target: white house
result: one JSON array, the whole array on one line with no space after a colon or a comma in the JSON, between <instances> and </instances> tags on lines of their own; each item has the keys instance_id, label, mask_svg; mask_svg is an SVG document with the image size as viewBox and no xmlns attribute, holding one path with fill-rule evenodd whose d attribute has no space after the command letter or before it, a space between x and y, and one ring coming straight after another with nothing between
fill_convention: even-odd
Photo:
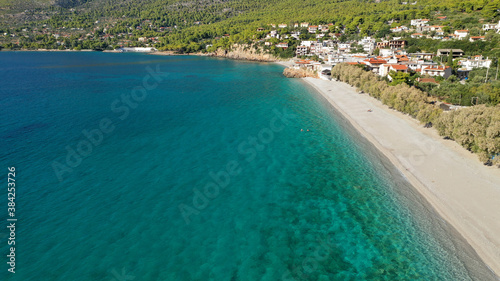
<instances>
[{"instance_id":1,"label":"white house","mask_svg":"<svg viewBox=\"0 0 500 281\"><path fill-rule=\"evenodd\" d=\"M287 26L287 24L279 24L278 27L281 28L286 28Z\"/></svg>"},{"instance_id":2,"label":"white house","mask_svg":"<svg viewBox=\"0 0 500 281\"><path fill-rule=\"evenodd\" d=\"M446 26L430 26L426 27L428 29L426 30L422 30L425 31L435 31L437 35L444 35L444 33L443 28Z\"/></svg>"},{"instance_id":3,"label":"white house","mask_svg":"<svg viewBox=\"0 0 500 281\"><path fill-rule=\"evenodd\" d=\"M309 47L307 46L297 46L296 51L296 55L299 56L304 56L308 54L309 52Z\"/></svg>"},{"instance_id":4,"label":"white house","mask_svg":"<svg viewBox=\"0 0 500 281\"><path fill-rule=\"evenodd\" d=\"M407 73L409 69L407 65L397 64L391 64L389 68L389 71L402 72Z\"/></svg>"},{"instance_id":5,"label":"white house","mask_svg":"<svg viewBox=\"0 0 500 281\"><path fill-rule=\"evenodd\" d=\"M304 22L300 24L300 27L307 27L305 28L309 27L309 23L308 22Z\"/></svg>"},{"instance_id":6,"label":"white house","mask_svg":"<svg viewBox=\"0 0 500 281\"><path fill-rule=\"evenodd\" d=\"M467 37L469 33L469 31L467 30L455 30L454 34L457 39L463 39Z\"/></svg>"},{"instance_id":7,"label":"white house","mask_svg":"<svg viewBox=\"0 0 500 281\"><path fill-rule=\"evenodd\" d=\"M365 37L359 41L358 44L362 46L365 53L372 53L375 48L376 44L376 40L370 37Z\"/></svg>"},{"instance_id":8,"label":"white house","mask_svg":"<svg viewBox=\"0 0 500 281\"><path fill-rule=\"evenodd\" d=\"M328 57L328 63L331 64L335 64L342 63L347 61L346 57L341 55L335 54L329 54Z\"/></svg>"},{"instance_id":9,"label":"white house","mask_svg":"<svg viewBox=\"0 0 500 281\"><path fill-rule=\"evenodd\" d=\"M291 37L295 38L295 39L299 40L299 37L301 33L300 31L294 31L292 32L291 33Z\"/></svg>"},{"instance_id":10,"label":"white house","mask_svg":"<svg viewBox=\"0 0 500 281\"><path fill-rule=\"evenodd\" d=\"M378 70L378 75L383 76L381 77L386 77L388 75L389 71L390 64L384 64L380 66Z\"/></svg>"},{"instance_id":11,"label":"white house","mask_svg":"<svg viewBox=\"0 0 500 281\"><path fill-rule=\"evenodd\" d=\"M313 42L310 47L310 52L313 54L318 54L322 52L323 47L322 43L318 42Z\"/></svg>"},{"instance_id":12,"label":"white house","mask_svg":"<svg viewBox=\"0 0 500 281\"><path fill-rule=\"evenodd\" d=\"M481 55L477 55L470 59L462 59L458 61L458 65L460 65L462 69L469 71L475 68L490 68L492 61L493 60L485 59Z\"/></svg>"},{"instance_id":13,"label":"white house","mask_svg":"<svg viewBox=\"0 0 500 281\"><path fill-rule=\"evenodd\" d=\"M409 69L407 65L395 64L384 64L379 67L378 72L379 75L384 77L388 76L388 77L392 82L392 78L389 76L388 75L390 71L399 72L405 72L405 73L409 71Z\"/></svg>"},{"instance_id":14,"label":"white house","mask_svg":"<svg viewBox=\"0 0 500 281\"><path fill-rule=\"evenodd\" d=\"M346 52L346 53L350 52L351 45L348 43L338 43L338 48L339 52Z\"/></svg>"},{"instance_id":15,"label":"white house","mask_svg":"<svg viewBox=\"0 0 500 281\"><path fill-rule=\"evenodd\" d=\"M385 64L387 64L387 61L385 60L374 58L368 58L370 59L366 59L362 62L365 64L370 68L372 72L379 73L379 68L383 66Z\"/></svg>"},{"instance_id":16,"label":"white house","mask_svg":"<svg viewBox=\"0 0 500 281\"><path fill-rule=\"evenodd\" d=\"M282 42L277 44L276 43L276 47L281 48L286 48L284 49L288 48L288 43L284 42Z\"/></svg>"},{"instance_id":17,"label":"white house","mask_svg":"<svg viewBox=\"0 0 500 281\"><path fill-rule=\"evenodd\" d=\"M444 78L448 78L452 74L452 70L451 67L447 66L441 66L435 65L437 66L425 66L421 68L421 74L423 75L436 76L440 76Z\"/></svg>"},{"instance_id":18,"label":"white house","mask_svg":"<svg viewBox=\"0 0 500 281\"><path fill-rule=\"evenodd\" d=\"M424 26L428 24L429 20L427 19L413 19L415 20L411 20L411 26L419 27L420 26Z\"/></svg>"},{"instance_id":19,"label":"white house","mask_svg":"<svg viewBox=\"0 0 500 281\"><path fill-rule=\"evenodd\" d=\"M379 55L383 57L392 57L394 54L394 50L392 49L380 49Z\"/></svg>"},{"instance_id":20,"label":"white house","mask_svg":"<svg viewBox=\"0 0 500 281\"><path fill-rule=\"evenodd\" d=\"M312 25L314 26L309 26L308 28L308 32L311 33L316 33L317 29L318 31L318 26Z\"/></svg>"},{"instance_id":21,"label":"white house","mask_svg":"<svg viewBox=\"0 0 500 281\"><path fill-rule=\"evenodd\" d=\"M315 41L301 41L300 46L305 46L310 48L313 43L315 43Z\"/></svg>"},{"instance_id":22,"label":"white house","mask_svg":"<svg viewBox=\"0 0 500 281\"><path fill-rule=\"evenodd\" d=\"M500 22L499 20L498 24L483 24L483 30L486 31L493 30L497 30L497 32L500 31Z\"/></svg>"},{"instance_id":23,"label":"white house","mask_svg":"<svg viewBox=\"0 0 500 281\"><path fill-rule=\"evenodd\" d=\"M407 31L408 29L408 27L404 26L401 26L393 28L390 29L392 33Z\"/></svg>"}]
</instances>

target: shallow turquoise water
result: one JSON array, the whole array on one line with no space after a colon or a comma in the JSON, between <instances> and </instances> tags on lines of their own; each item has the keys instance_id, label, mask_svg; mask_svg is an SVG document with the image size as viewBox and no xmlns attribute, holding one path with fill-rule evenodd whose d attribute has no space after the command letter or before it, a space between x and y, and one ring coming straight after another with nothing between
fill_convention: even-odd
<instances>
[{"instance_id":1,"label":"shallow turquoise water","mask_svg":"<svg viewBox=\"0 0 500 281\"><path fill-rule=\"evenodd\" d=\"M468 260L468 248L452 235L445 223L432 213L395 170L360 137L313 91L299 81L282 78L280 66L200 57L164 57L135 54L75 53L0 53L0 74L2 78L0 93L0 162L6 178L8 166L15 166L17 187L16 274L10 274L3 259L0 280L406 280L471 280L490 276L482 263ZM1 257L8 254L6 227L2 227ZM2 198L0 221L6 224L7 195Z\"/></svg>"}]
</instances>

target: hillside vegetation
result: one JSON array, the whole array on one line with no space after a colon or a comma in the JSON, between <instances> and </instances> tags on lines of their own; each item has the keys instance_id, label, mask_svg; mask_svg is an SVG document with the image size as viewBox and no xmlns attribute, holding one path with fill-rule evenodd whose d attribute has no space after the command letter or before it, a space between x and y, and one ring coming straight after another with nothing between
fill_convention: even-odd
<instances>
[{"instance_id":1,"label":"hillside vegetation","mask_svg":"<svg viewBox=\"0 0 500 281\"><path fill-rule=\"evenodd\" d=\"M371 0L311 0L307 1L285 0L195 0L191 1L179 0L29 0L0 0L2 4L0 19L0 31L27 30L44 27L53 30L75 30L82 29L82 32L71 32L76 38L91 33L91 41L102 41L107 48L120 40L102 39L103 34L113 35L126 33L126 39L131 39L131 44L138 44L136 38L141 37L159 37L154 43L154 47L183 52L201 50L226 34L231 36L225 44L242 43L263 35L255 31L258 27L268 28L268 24L308 22L312 24L320 24L333 23L332 31L342 31L347 36L374 36L380 38L390 34L389 28L403 24L408 24L411 19L432 17L438 11L449 18L441 23L454 28L471 28L471 34L480 30L481 24L498 19L499 0L474 0L462 1L440 0L420 0L413 4L399 0L382 0L378 2ZM434 41L420 41L409 42L416 49L423 49L431 51L437 47ZM36 39L34 35L27 33L28 39L13 40L24 46L23 42L36 43L46 43L41 37ZM480 45L469 49L491 50L488 45ZM10 38L4 38L4 43L11 42ZM42 46L50 48L55 46Z\"/></svg>"}]
</instances>

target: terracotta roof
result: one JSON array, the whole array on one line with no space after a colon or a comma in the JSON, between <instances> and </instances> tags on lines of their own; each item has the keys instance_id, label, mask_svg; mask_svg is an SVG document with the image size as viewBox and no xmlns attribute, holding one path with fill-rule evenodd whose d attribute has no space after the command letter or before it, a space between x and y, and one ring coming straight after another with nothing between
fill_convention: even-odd
<instances>
[{"instance_id":1,"label":"terracotta roof","mask_svg":"<svg viewBox=\"0 0 500 281\"><path fill-rule=\"evenodd\" d=\"M363 60L367 62L368 62L372 64L382 64L387 63L387 61L379 59L370 58L370 59Z\"/></svg>"},{"instance_id":2,"label":"terracotta roof","mask_svg":"<svg viewBox=\"0 0 500 281\"><path fill-rule=\"evenodd\" d=\"M296 64L307 64L311 63L311 60L300 60L302 61L297 61Z\"/></svg>"},{"instance_id":3,"label":"terracotta roof","mask_svg":"<svg viewBox=\"0 0 500 281\"><path fill-rule=\"evenodd\" d=\"M396 70L406 70L409 68L405 65L391 65L391 69L392 68Z\"/></svg>"}]
</instances>

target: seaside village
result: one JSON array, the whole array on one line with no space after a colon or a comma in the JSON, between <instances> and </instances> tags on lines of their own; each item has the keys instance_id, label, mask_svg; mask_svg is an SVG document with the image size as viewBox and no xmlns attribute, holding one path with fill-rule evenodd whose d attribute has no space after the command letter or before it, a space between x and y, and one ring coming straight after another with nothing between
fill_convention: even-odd
<instances>
[{"instance_id":1,"label":"seaside village","mask_svg":"<svg viewBox=\"0 0 500 281\"><path fill-rule=\"evenodd\" d=\"M490 68L492 60L481 55L470 57L464 56L464 51L460 49L438 49L436 53L408 53L405 48L408 42L400 37L394 37L390 40L383 40L365 37L358 41L343 42L339 40L343 33L330 33L332 24L324 25L311 25L307 23L295 23L294 27L306 27L308 32L315 35L315 40L300 41L296 49L296 59L293 67L313 70L318 72L321 79L329 79L329 74L332 67L339 63L346 63L356 65L363 65L367 69L381 76L386 77L391 81L390 73L407 72L415 72L427 77L423 82L432 83L438 83L437 77L447 78L453 74L450 66L446 66L442 59L451 55L458 65L456 71L458 79L467 79L469 72L476 68ZM420 38L424 37L436 40L468 40L472 42L479 40L485 40L485 36L470 36L469 30L455 30L450 36L444 36L443 26L435 25L429 25L429 19L416 19L411 21L411 27L403 26L391 28L391 32L397 33L402 32L411 32L411 38ZM294 38L300 40L300 32L296 31L284 34L279 30L286 28L288 24L280 24L276 27L273 23L273 29L263 40L266 45L270 45L269 39L273 38L280 39ZM500 22L493 24L484 24L482 28L485 32L492 30L500 34ZM282 42L275 44L276 48L288 48L288 43ZM436 61L436 57L442 61Z\"/></svg>"}]
</instances>

